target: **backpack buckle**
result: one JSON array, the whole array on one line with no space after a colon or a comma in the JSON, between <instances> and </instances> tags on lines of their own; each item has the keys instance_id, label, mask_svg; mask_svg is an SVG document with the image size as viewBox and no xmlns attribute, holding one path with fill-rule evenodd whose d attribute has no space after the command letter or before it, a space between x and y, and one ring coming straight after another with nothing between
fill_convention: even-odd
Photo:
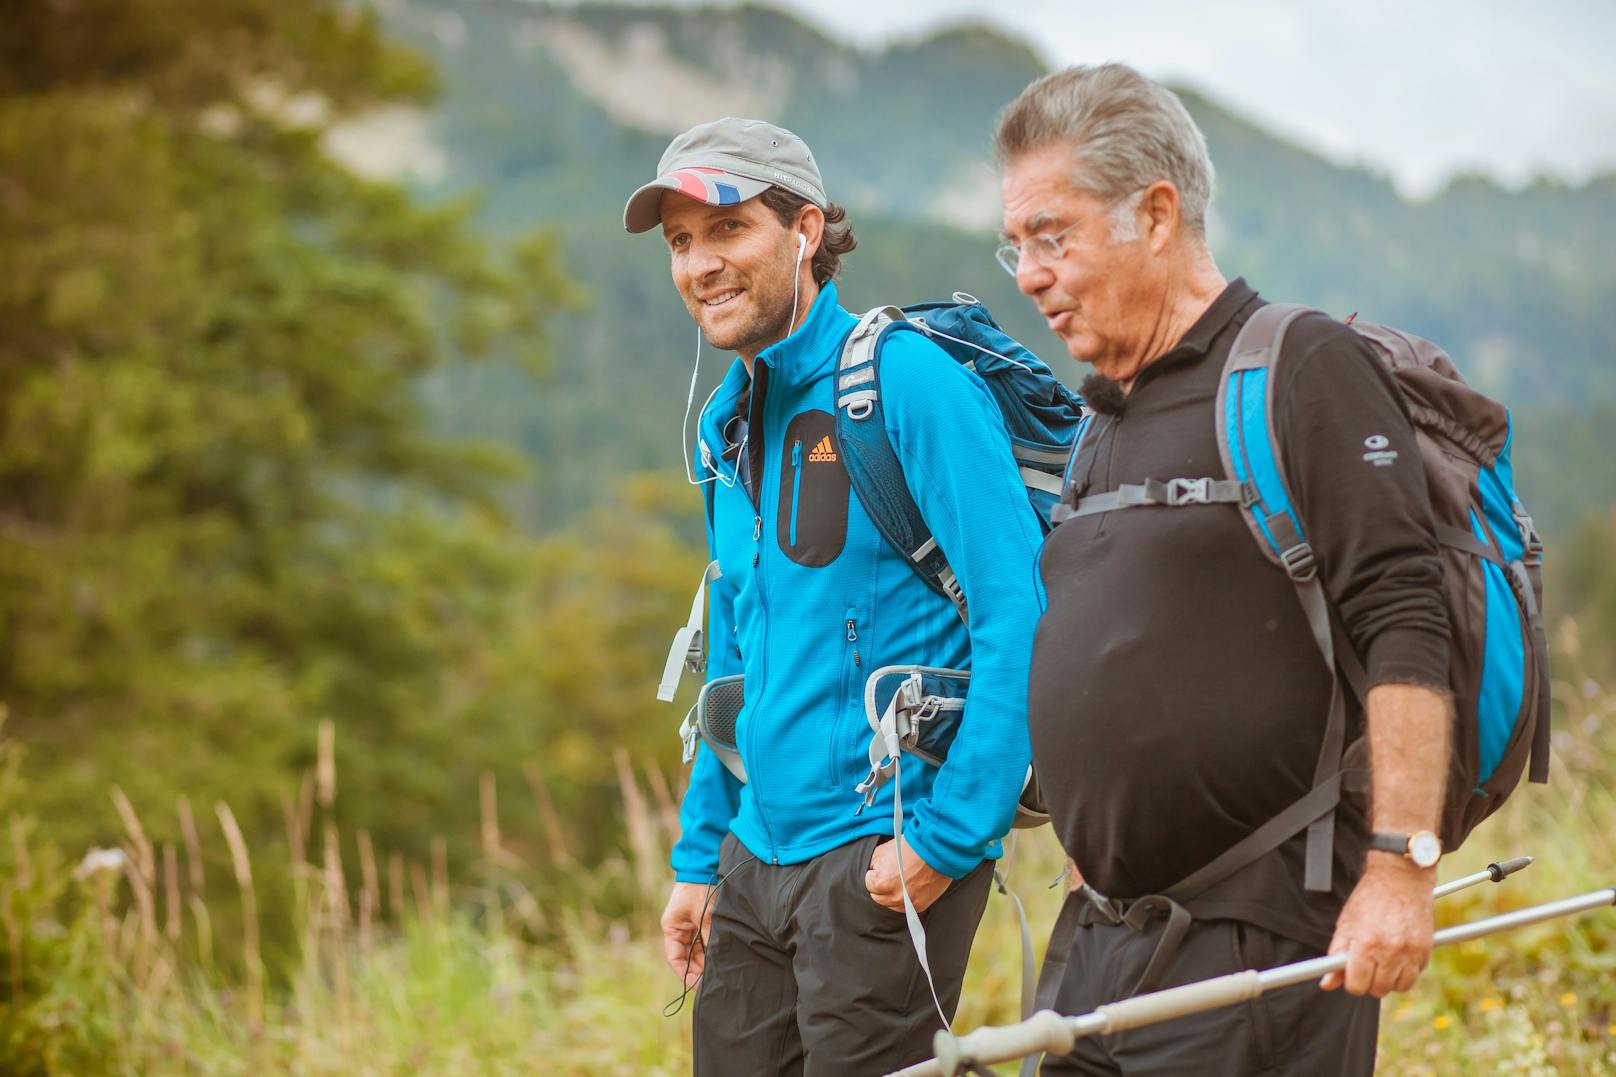
<instances>
[{"instance_id":1,"label":"backpack buckle","mask_svg":"<svg viewBox=\"0 0 1616 1077\"><path fill-rule=\"evenodd\" d=\"M1518 501L1512 507L1512 515L1519 531L1523 546L1527 555L1540 561L1544 546L1532 518Z\"/></svg>"},{"instance_id":2,"label":"backpack buckle","mask_svg":"<svg viewBox=\"0 0 1616 1077\"><path fill-rule=\"evenodd\" d=\"M1313 578L1316 571L1316 565L1314 555L1310 545L1304 541L1281 552L1280 560L1287 574L1294 580L1304 582Z\"/></svg>"},{"instance_id":3,"label":"backpack buckle","mask_svg":"<svg viewBox=\"0 0 1616 1077\"><path fill-rule=\"evenodd\" d=\"M1173 478L1167 482L1167 505L1174 506L1211 503L1211 478Z\"/></svg>"}]
</instances>

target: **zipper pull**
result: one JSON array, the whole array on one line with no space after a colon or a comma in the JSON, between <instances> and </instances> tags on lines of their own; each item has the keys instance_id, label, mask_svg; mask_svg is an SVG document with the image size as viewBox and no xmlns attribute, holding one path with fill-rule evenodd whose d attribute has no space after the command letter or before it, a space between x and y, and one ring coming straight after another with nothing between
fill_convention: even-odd
<instances>
[{"instance_id":1,"label":"zipper pull","mask_svg":"<svg viewBox=\"0 0 1616 1077\"><path fill-rule=\"evenodd\" d=\"M791 459L792 467L795 469L801 467L801 451L802 443L800 439L794 442Z\"/></svg>"},{"instance_id":2,"label":"zipper pull","mask_svg":"<svg viewBox=\"0 0 1616 1077\"><path fill-rule=\"evenodd\" d=\"M846 638L849 642L856 642L858 638L855 621L849 617L846 622L846 629L847 633Z\"/></svg>"},{"instance_id":3,"label":"zipper pull","mask_svg":"<svg viewBox=\"0 0 1616 1077\"><path fill-rule=\"evenodd\" d=\"M760 515L755 517L754 525L753 538L754 542L760 541L763 521Z\"/></svg>"}]
</instances>

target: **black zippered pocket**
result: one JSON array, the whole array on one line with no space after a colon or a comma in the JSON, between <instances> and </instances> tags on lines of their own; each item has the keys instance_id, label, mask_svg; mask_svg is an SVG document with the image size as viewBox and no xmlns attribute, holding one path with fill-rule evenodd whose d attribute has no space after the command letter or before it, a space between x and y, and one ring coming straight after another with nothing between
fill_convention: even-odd
<instances>
[{"instance_id":1,"label":"black zippered pocket","mask_svg":"<svg viewBox=\"0 0 1616 1077\"><path fill-rule=\"evenodd\" d=\"M815 410L797 414L787 426L783 441L777 531L778 545L791 560L809 567L822 567L833 562L845 546L851 481L837 448L834 431L835 417L829 412Z\"/></svg>"}]
</instances>

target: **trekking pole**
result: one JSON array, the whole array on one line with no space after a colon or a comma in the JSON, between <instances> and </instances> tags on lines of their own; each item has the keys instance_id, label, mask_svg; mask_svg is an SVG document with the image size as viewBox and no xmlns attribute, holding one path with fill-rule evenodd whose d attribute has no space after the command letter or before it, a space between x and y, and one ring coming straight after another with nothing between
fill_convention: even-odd
<instances>
[{"instance_id":1,"label":"trekking pole","mask_svg":"<svg viewBox=\"0 0 1616 1077\"><path fill-rule=\"evenodd\" d=\"M1533 863L1535 858L1528 856L1522 856L1498 863L1491 863L1483 871L1451 881L1433 889L1433 898L1440 898L1485 881L1498 882Z\"/></svg>"},{"instance_id":2,"label":"trekking pole","mask_svg":"<svg viewBox=\"0 0 1616 1077\"><path fill-rule=\"evenodd\" d=\"M1176 987L1101 1006L1088 1015L1063 1016L1046 1009L1015 1025L982 1027L960 1038L942 1029L934 1037L934 1058L896 1072L888 1077L952 1077L967 1072L982 1072L980 1067L1042 1053L1060 1055L1069 1054L1078 1038L1123 1031L1251 1000L1272 989L1312 981L1347 967L1348 954L1334 954L1260 971L1248 970ZM1440 930L1433 935L1434 948L1470 940L1616 904L1616 886Z\"/></svg>"}]
</instances>

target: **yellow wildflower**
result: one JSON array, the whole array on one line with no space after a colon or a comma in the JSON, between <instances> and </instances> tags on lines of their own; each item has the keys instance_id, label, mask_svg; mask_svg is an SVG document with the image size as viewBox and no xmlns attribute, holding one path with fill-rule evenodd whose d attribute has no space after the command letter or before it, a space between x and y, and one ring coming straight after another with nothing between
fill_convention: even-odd
<instances>
[{"instance_id":1,"label":"yellow wildflower","mask_svg":"<svg viewBox=\"0 0 1616 1077\"><path fill-rule=\"evenodd\" d=\"M1497 997L1486 997L1480 1003L1480 1008L1484 1013L1498 1008L1503 1005L1503 1000Z\"/></svg>"},{"instance_id":2,"label":"yellow wildflower","mask_svg":"<svg viewBox=\"0 0 1616 1077\"><path fill-rule=\"evenodd\" d=\"M1565 1006L1573 1006L1577 1001L1578 996L1572 992L1566 992L1560 996L1560 1003Z\"/></svg>"},{"instance_id":3,"label":"yellow wildflower","mask_svg":"<svg viewBox=\"0 0 1616 1077\"><path fill-rule=\"evenodd\" d=\"M1445 1014L1434 1019L1433 1024L1433 1028L1439 1030L1447 1028L1451 1023L1451 1018Z\"/></svg>"}]
</instances>

